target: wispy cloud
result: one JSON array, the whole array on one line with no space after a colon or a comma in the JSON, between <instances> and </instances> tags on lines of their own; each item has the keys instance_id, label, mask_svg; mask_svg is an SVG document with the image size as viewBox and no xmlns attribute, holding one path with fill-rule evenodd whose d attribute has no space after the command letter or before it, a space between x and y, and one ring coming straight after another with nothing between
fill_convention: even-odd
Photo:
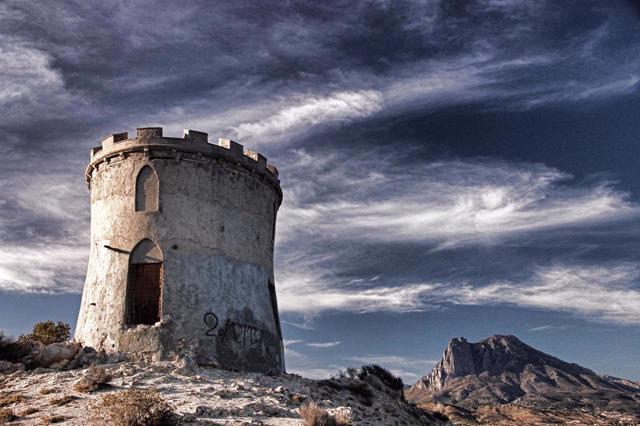
<instances>
[{"instance_id":1,"label":"wispy cloud","mask_svg":"<svg viewBox=\"0 0 640 426\"><path fill-rule=\"evenodd\" d=\"M65 174L53 174L46 177L33 176L27 180L12 176L0 185L4 199L0 206L0 279L0 290L16 292L55 293L76 293L82 290L88 255L89 235L88 198L81 182L70 184L75 179Z\"/></svg>"},{"instance_id":2,"label":"wispy cloud","mask_svg":"<svg viewBox=\"0 0 640 426\"><path fill-rule=\"evenodd\" d=\"M317 348L328 348L335 347L341 344L341 342L339 341L334 341L330 342L315 342L307 343L306 346Z\"/></svg>"},{"instance_id":3,"label":"wispy cloud","mask_svg":"<svg viewBox=\"0 0 640 426\"><path fill-rule=\"evenodd\" d=\"M640 214L640 208L628 200L628 195L606 181L587 184L573 183L571 175L540 164L522 163L518 164L490 161L441 161L401 168L402 160L388 156L370 157L361 154L358 168L352 168L346 158L335 154L320 156L297 150L296 156L285 163L283 170L293 182L282 210L279 238L285 240L311 234L320 239L333 236L354 240L387 241L432 241L446 247L475 243L490 243L497 239L523 233L615 220Z\"/></svg>"},{"instance_id":4,"label":"wispy cloud","mask_svg":"<svg viewBox=\"0 0 640 426\"><path fill-rule=\"evenodd\" d=\"M569 328L569 326L563 325L541 325L543 326L538 326L527 329L527 331L532 332L542 332L558 330L564 330L568 328Z\"/></svg>"},{"instance_id":5,"label":"wispy cloud","mask_svg":"<svg viewBox=\"0 0 640 426\"><path fill-rule=\"evenodd\" d=\"M317 314L325 311L368 312L402 312L421 311L427 309L423 298L437 286L429 284L408 285L397 287L387 287L382 285L370 286L366 288L350 286L320 274L306 273L291 274L290 268L282 267L288 271L279 275L278 285L279 293L279 308L281 312L309 315Z\"/></svg>"},{"instance_id":6,"label":"wispy cloud","mask_svg":"<svg viewBox=\"0 0 640 426\"><path fill-rule=\"evenodd\" d=\"M289 104L276 111L270 116L254 122L241 123L233 128L235 135L242 140L250 141L255 139L270 140L280 138L284 136L290 137L299 132L317 125L337 124L351 121L355 119L366 117L380 110L382 106L382 96L379 92L368 90L366 91L350 91L338 92L322 97L311 95L295 96L288 101Z\"/></svg>"},{"instance_id":7,"label":"wispy cloud","mask_svg":"<svg viewBox=\"0 0 640 426\"><path fill-rule=\"evenodd\" d=\"M4 244L0 250L0 290L30 293L77 293L82 290L86 270L87 250L85 245L60 243L51 240L46 243L39 243L28 245L14 245Z\"/></svg>"},{"instance_id":8,"label":"wispy cloud","mask_svg":"<svg viewBox=\"0 0 640 426\"><path fill-rule=\"evenodd\" d=\"M439 289L438 293L443 299L453 303L470 304L494 304L513 305L528 308L574 313L598 321L605 321L626 324L640 324L640 265L633 263L621 263L620 264L589 266L582 265L578 266L566 265L539 268L530 279L520 282L499 282L480 287L464 285L446 289Z\"/></svg>"},{"instance_id":9,"label":"wispy cloud","mask_svg":"<svg viewBox=\"0 0 640 426\"><path fill-rule=\"evenodd\" d=\"M389 287L374 286L353 288L346 283L318 279L306 281L281 282L281 298L284 312L310 315L324 311L370 312L374 311L411 312L446 308L450 305L507 305L530 309L546 310L569 313L594 321L601 321L622 324L640 324L640 265L632 263L618 263L595 266L577 265L562 265L537 268L528 278L521 281L501 281L483 285L471 282L410 283ZM548 330L552 326L541 326L529 330L536 331ZM295 290L303 287L308 290Z\"/></svg>"},{"instance_id":10,"label":"wispy cloud","mask_svg":"<svg viewBox=\"0 0 640 426\"><path fill-rule=\"evenodd\" d=\"M46 118L50 119L68 117L73 115L84 116L82 106L86 102L82 98L75 95L66 88L63 74L52 66L54 58L46 52L33 46L30 41L6 35L0 33L0 77L3 83L0 87L0 106L3 111L0 121L0 125L15 125L29 122L36 117L41 120Z\"/></svg>"}]
</instances>

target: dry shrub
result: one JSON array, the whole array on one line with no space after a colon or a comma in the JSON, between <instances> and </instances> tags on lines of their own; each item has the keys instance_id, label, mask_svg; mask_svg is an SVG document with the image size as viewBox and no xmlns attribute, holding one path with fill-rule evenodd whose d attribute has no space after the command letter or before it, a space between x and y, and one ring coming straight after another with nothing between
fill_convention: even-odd
<instances>
[{"instance_id":1,"label":"dry shrub","mask_svg":"<svg viewBox=\"0 0 640 426\"><path fill-rule=\"evenodd\" d=\"M329 415L327 411L319 406L312 402L310 404L300 407L299 411L304 423L303 422L304 426L334 426L335 422L333 418Z\"/></svg>"},{"instance_id":2,"label":"dry shrub","mask_svg":"<svg viewBox=\"0 0 640 426\"><path fill-rule=\"evenodd\" d=\"M351 393L360 397L362 403L368 406L372 405L374 394L371 387L365 382L348 379L330 379L328 380L319 380L317 383L321 386L325 386L339 391L344 390L351 392Z\"/></svg>"},{"instance_id":3,"label":"dry shrub","mask_svg":"<svg viewBox=\"0 0 640 426\"><path fill-rule=\"evenodd\" d=\"M66 395L59 398L54 398L49 401L49 405L51 405L60 406L65 405L77 399L76 397L70 395Z\"/></svg>"},{"instance_id":4,"label":"dry shrub","mask_svg":"<svg viewBox=\"0 0 640 426\"><path fill-rule=\"evenodd\" d=\"M395 376L390 372L384 368L377 365L363 365L360 370L358 377L362 380L364 380L366 376L372 375L378 377L382 383L392 390L402 391L404 388L404 384L401 378Z\"/></svg>"},{"instance_id":5,"label":"dry shrub","mask_svg":"<svg viewBox=\"0 0 640 426\"><path fill-rule=\"evenodd\" d=\"M19 416L24 417L26 417L39 411L40 410L34 407L30 407L25 409L19 413Z\"/></svg>"},{"instance_id":6,"label":"dry shrub","mask_svg":"<svg viewBox=\"0 0 640 426\"><path fill-rule=\"evenodd\" d=\"M68 324L61 322L54 323L53 321L46 321L34 324L32 333L27 335L20 336L20 341L30 340L39 341L46 345L63 342L70 338L70 327Z\"/></svg>"},{"instance_id":7,"label":"dry shrub","mask_svg":"<svg viewBox=\"0 0 640 426\"><path fill-rule=\"evenodd\" d=\"M111 381L112 377L108 374L104 368L92 366L86 372L84 376L79 381L75 383L74 387L75 391L87 393L106 387L109 382Z\"/></svg>"},{"instance_id":8,"label":"dry shrub","mask_svg":"<svg viewBox=\"0 0 640 426\"><path fill-rule=\"evenodd\" d=\"M101 406L111 421L110 424L114 426L155 426L174 425L177 423L173 412L173 407L162 398L156 390L133 389L104 396L102 399Z\"/></svg>"},{"instance_id":9,"label":"dry shrub","mask_svg":"<svg viewBox=\"0 0 640 426\"><path fill-rule=\"evenodd\" d=\"M59 389L55 388L41 388L38 393L42 395L47 395L53 393L59 392Z\"/></svg>"},{"instance_id":10,"label":"dry shrub","mask_svg":"<svg viewBox=\"0 0 640 426\"><path fill-rule=\"evenodd\" d=\"M12 404L20 403L26 399L23 394L14 392L6 392L0 394L0 407L3 407Z\"/></svg>"},{"instance_id":11,"label":"dry shrub","mask_svg":"<svg viewBox=\"0 0 640 426\"><path fill-rule=\"evenodd\" d=\"M0 409L0 425L8 423L17 419L17 417L11 409Z\"/></svg>"},{"instance_id":12,"label":"dry shrub","mask_svg":"<svg viewBox=\"0 0 640 426\"><path fill-rule=\"evenodd\" d=\"M340 411L335 414L334 418L336 426L350 426L352 425L352 421L351 417L349 413L342 411Z\"/></svg>"},{"instance_id":13,"label":"dry shrub","mask_svg":"<svg viewBox=\"0 0 640 426\"><path fill-rule=\"evenodd\" d=\"M60 415L49 415L41 418L41 424L46 424L44 425L59 423L63 422L68 419L67 418L67 417Z\"/></svg>"}]
</instances>

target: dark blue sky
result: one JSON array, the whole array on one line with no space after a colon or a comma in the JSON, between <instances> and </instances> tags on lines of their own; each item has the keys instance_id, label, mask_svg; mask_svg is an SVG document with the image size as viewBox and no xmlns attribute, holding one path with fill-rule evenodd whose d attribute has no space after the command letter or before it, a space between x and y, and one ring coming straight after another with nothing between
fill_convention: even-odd
<instances>
[{"instance_id":1,"label":"dark blue sky","mask_svg":"<svg viewBox=\"0 0 640 426\"><path fill-rule=\"evenodd\" d=\"M640 173L637 166L640 160L640 7L633 1L456 0L332 2L158 2L64 1L50 4L9 0L0 6L0 327L15 335L27 331L35 320L52 319L75 322L88 254L89 200L82 178L89 151L105 134L158 124L173 136L188 128L209 132L211 138L230 137L265 154L280 170L285 199L278 222L276 276L289 370L322 377L346 366L376 361L412 382L429 370L450 338L462 335L473 341L495 334L513 333L536 348L603 373L640 380Z\"/></svg>"}]
</instances>

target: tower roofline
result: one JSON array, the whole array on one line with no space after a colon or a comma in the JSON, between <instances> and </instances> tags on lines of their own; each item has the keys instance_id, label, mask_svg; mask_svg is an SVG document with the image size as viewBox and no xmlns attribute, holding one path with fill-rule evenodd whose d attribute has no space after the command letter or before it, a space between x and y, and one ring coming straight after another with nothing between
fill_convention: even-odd
<instances>
[{"instance_id":1,"label":"tower roofline","mask_svg":"<svg viewBox=\"0 0 640 426\"><path fill-rule=\"evenodd\" d=\"M137 129L135 138L129 138L128 132L114 133L102 139L101 145L91 149L90 156L90 162L85 173L86 183L90 185L92 172L102 164L124 159L129 153L138 152L143 152L153 158L173 158L177 161L194 161L207 164L219 159L227 161L238 167L246 169L263 177L281 193L277 168L273 165L267 163L267 158L255 151L248 149L229 139L219 138L217 143L209 143L207 133L185 129L182 138L163 136L163 129L159 127L142 127Z\"/></svg>"}]
</instances>

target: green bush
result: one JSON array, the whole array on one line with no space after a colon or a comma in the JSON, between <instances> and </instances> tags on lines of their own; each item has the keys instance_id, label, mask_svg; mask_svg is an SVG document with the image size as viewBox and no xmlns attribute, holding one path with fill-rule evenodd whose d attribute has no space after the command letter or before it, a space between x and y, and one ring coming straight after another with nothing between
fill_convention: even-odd
<instances>
[{"instance_id":1,"label":"green bush","mask_svg":"<svg viewBox=\"0 0 640 426\"><path fill-rule=\"evenodd\" d=\"M29 340L38 341L46 345L50 344L63 342L69 340L70 336L70 327L68 324L61 322L54 323L53 321L47 321L43 322L38 322L34 324L32 334L19 336L21 341L25 341Z\"/></svg>"}]
</instances>

